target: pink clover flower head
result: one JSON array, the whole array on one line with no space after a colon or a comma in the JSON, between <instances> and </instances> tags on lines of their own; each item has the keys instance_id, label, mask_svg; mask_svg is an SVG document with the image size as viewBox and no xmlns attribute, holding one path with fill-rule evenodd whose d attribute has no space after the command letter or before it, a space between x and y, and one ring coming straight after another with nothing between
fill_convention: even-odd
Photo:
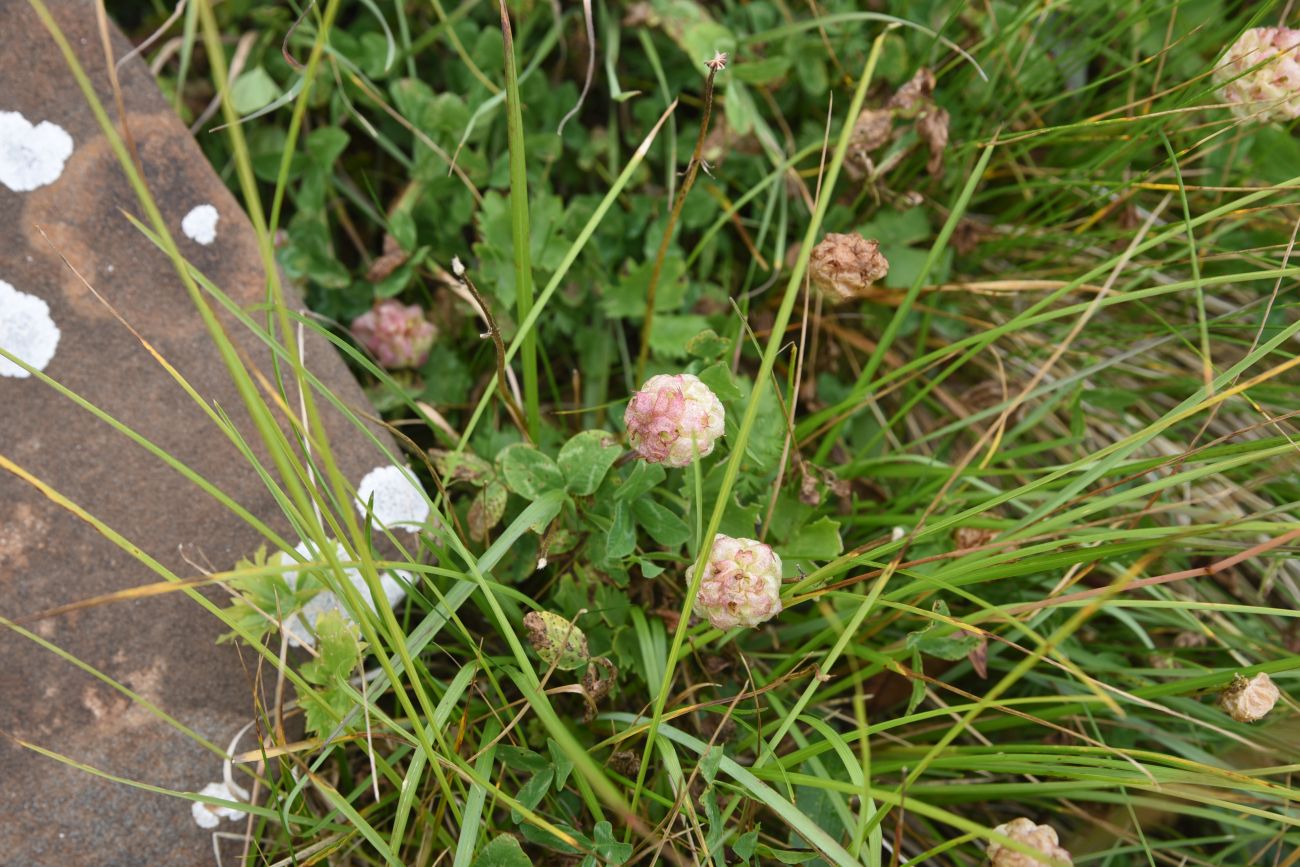
<instances>
[{"instance_id":1,"label":"pink clover flower head","mask_svg":"<svg viewBox=\"0 0 1300 867\"><path fill-rule=\"evenodd\" d=\"M1231 104L1233 113L1239 117L1267 122L1295 120L1300 114L1300 30L1280 27L1262 27L1246 30L1228 50L1214 72L1214 81L1220 87L1219 96L1222 101Z\"/></svg>"},{"instance_id":2,"label":"pink clover flower head","mask_svg":"<svg viewBox=\"0 0 1300 867\"><path fill-rule=\"evenodd\" d=\"M717 534L708 554L696 602L696 611L703 615L715 628L727 630L739 627L752 628L778 615L783 609L780 596L782 566L780 559L770 546L756 540Z\"/></svg>"},{"instance_id":3,"label":"pink clover flower head","mask_svg":"<svg viewBox=\"0 0 1300 867\"><path fill-rule=\"evenodd\" d=\"M666 464L671 467L684 467L712 452L716 442L724 433L725 410L717 397L697 376L689 374L655 375L633 396L627 407L624 418L630 445L646 462Z\"/></svg>"},{"instance_id":4,"label":"pink clover flower head","mask_svg":"<svg viewBox=\"0 0 1300 867\"><path fill-rule=\"evenodd\" d=\"M426 361L437 333L436 326L426 318L422 309L416 305L405 305L393 299L386 299L379 302L370 310L353 321L351 328L352 334L377 360L383 368L394 369L419 367Z\"/></svg>"}]
</instances>

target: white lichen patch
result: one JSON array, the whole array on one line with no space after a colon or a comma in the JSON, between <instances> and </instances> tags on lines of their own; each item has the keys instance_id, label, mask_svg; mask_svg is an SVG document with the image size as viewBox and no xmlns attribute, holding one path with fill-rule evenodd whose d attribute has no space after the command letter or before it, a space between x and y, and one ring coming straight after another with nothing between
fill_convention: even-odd
<instances>
[{"instance_id":1,"label":"white lichen patch","mask_svg":"<svg viewBox=\"0 0 1300 867\"><path fill-rule=\"evenodd\" d=\"M40 298L18 290L7 282L0 280L0 348L38 370L44 370L53 357L60 338L60 331L51 316L48 304ZM30 372L4 356L0 356L0 377L29 378Z\"/></svg>"},{"instance_id":2,"label":"white lichen patch","mask_svg":"<svg viewBox=\"0 0 1300 867\"><path fill-rule=\"evenodd\" d=\"M236 820L246 816L242 810L195 801L192 805L192 815L195 822L202 829L213 829L218 827L222 818L229 820ZM205 786L198 794L209 797L232 801L240 800L224 782L214 782Z\"/></svg>"},{"instance_id":3,"label":"white lichen patch","mask_svg":"<svg viewBox=\"0 0 1300 867\"><path fill-rule=\"evenodd\" d=\"M376 468L366 474L358 486L358 496L357 507L362 516L366 517L368 502L375 525L393 529L402 528L414 533L427 522L430 514L430 506L417 479L410 469L393 465Z\"/></svg>"},{"instance_id":4,"label":"white lichen patch","mask_svg":"<svg viewBox=\"0 0 1300 867\"><path fill-rule=\"evenodd\" d=\"M317 570L285 571L284 577L289 586L296 591L314 587L321 588L288 623L288 637L291 645L297 647L314 644L314 626L320 616L330 611L338 611L348 623L356 623L356 617L348 609L345 601L332 591L327 589L318 576L319 572L329 567L321 567ZM374 613L377 609L377 605L359 569L354 567L344 567L344 576ZM405 587L389 573L383 571L380 575L381 588L391 607L405 596ZM303 560L321 560L314 545L304 541L294 548ZM335 541L336 558L345 563L353 560L343 545ZM278 555L281 565L288 565L298 561L284 552ZM397 572L407 583L412 582L412 576L405 572Z\"/></svg>"},{"instance_id":5,"label":"white lichen patch","mask_svg":"<svg viewBox=\"0 0 1300 867\"><path fill-rule=\"evenodd\" d=\"M0 182L15 192L28 192L55 182L62 174L64 166L74 149L72 137L61 127L46 120L33 126L20 112L0 111Z\"/></svg>"},{"instance_id":6,"label":"white lichen patch","mask_svg":"<svg viewBox=\"0 0 1300 867\"><path fill-rule=\"evenodd\" d=\"M186 214L181 223L182 232L190 239L199 244L206 246L212 244L216 238L219 213L213 205L205 203L195 207Z\"/></svg>"}]
</instances>

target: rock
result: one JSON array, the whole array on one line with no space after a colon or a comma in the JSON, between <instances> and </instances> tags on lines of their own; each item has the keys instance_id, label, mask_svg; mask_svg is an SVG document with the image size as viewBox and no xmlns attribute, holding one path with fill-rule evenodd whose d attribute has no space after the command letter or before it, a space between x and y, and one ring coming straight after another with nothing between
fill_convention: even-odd
<instances>
[{"instance_id":1,"label":"rock","mask_svg":"<svg viewBox=\"0 0 1300 867\"><path fill-rule=\"evenodd\" d=\"M120 212L143 213L54 40L25 0L0 0L0 33L9 34L0 63L0 243L0 343L189 465L282 534L289 530L273 499L237 451L131 334L63 263L60 253L211 403L230 413L248 440L256 440L239 398L168 258L130 224ZM9 864L188 865L213 862L214 834L195 823L191 802L112 782L26 749L20 739L106 773L172 790L197 792L222 779L222 757L157 719L149 710L0 622L0 862ZM0 360L0 454L185 578L231 567L263 542L258 533L154 457L23 369ZM223 749L254 714L255 653L214 643L224 624L180 592L83 608L24 625L34 633L128 687ZM184 255L242 305L260 303L265 287L255 237L247 218L160 94L141 60L132 60L120 70L127 114L147 179ZM161 580L158 576L29 482L0 468L0 614L15 622L57 606ZM47 0L54 15L116 120L92 2ZM341 467L354 485L386 459L338 415L325 419ZM329 343L312 336L305 349L309 366L350 405L365 406L364 396ZM229 320L240 345L269 372L262 344ZM221 817L216 831L242 833L245 824ZM230 600L219 588L204 588L204 595L222 605ZM131 46L114 32L113 49L120 58ZM220 843L237 856L243 843ZM249 734L239 749L252 749L256 735Z\"/></svg>"}]
</instances>

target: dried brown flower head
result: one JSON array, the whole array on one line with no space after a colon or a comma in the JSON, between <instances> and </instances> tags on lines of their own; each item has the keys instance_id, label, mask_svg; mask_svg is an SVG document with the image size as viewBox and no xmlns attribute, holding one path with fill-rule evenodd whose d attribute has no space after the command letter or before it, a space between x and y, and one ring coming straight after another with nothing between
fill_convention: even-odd
<instances>
[{"instance_id":1,"label":"dried brown flower head","mask_svg":"<svg viewBox=\"0 0 1300 867\"><path fill-rule=\"evenodd\" d=\"M995 831L1039 851L1046 857L1067 863L1073 863L1069 852L1060 846L1057 832L1050 825L1039 825L1024 817L1018 817L1010 822L997 826ZM993 867L1042 867L1048 863L1005 847L998 843L994 842L989 844L987 854Z\"/></svg>"},{"instance_id":2,"label":"dried brown flower head","mask_svg":"<svg viewBox=\"0 0 1300 867\"><path fill-rule=\"evenodd\" d=\"M1218 705L1234 719L1239 722L1256 722L1268 714L1280 698L1280 690L1267 674L1259 673L1249 679L1241 675L1236 675L1231 684L1220 694Z\"/></svg>"},{"instance_id":3,"label":"dried brown flower head","mask_svg":"<svg viewBox=\"0 0 1300 867\"><path fill-rule=\"evenodd\" d=\"M833 300L847 300L864 292L888 274L890 264L880 252L878 241L865 239L857 234L828 233L812 252L809 266L811 279L814 285Z\"/></svg>"}]
</instances>

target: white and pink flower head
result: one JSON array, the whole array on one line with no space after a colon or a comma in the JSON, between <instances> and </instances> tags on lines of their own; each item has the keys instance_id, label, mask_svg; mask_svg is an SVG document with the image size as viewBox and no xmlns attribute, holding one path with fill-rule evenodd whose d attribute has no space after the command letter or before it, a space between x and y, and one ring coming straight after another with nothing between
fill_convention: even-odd
<instances>
[{"instance_id":1,"label":"white and pink flower head","mask_svg":"<svg viewBox=\"0 0 1300 867\"><path fill-rule=\"evenodd\" d=\"M422 309L416 305L405 305L394 299L386 299L377 303L371 310L354 320L351 327L353 335L376 359L386 369L412 368L421 366L427 359L437 333L436 326L426 318Z\"/></svg>"},{"instance_id":2,"label":"white and pink flower head","mask_svg":"<svg viewBox=\"0 0 1300 867\"><path fill-rule=\"evenodd\" d=\"M696 376L688 374L654 376L633 396L627 407L624 418L630 445L646 461L674 467L684 467L712 452L716 442L724 433L725 410L716 395Z\"/></svg>"},{"instance_id":3,"label":"white and pink flower head","mask_svg":"<svg viewBox=\"0 0 1300 867\"><path fill-rule=\"evenodd\" d=\"M717 534L708 553L694 609L716 628L726 630L738 627L753 628L782 612L781 594L781 560L770 546L756 540Z\"/></svg>"},{"instance_id":4,"label":"white and pink flower head","mask_svg":"<svg viewBox=\"0 0 1300 867\"><path fill-rule=\"evenodd\" d=\"M1219 96L1223 101L1231 104L1233 113L1242 118L1253 118L1264 122L1293 120L1300 116L1300 30L1281 27L1263 27L1246 30L1228 50L1214 73L1214 81L1220 87Z\"/></svg>"}]
</instances>

